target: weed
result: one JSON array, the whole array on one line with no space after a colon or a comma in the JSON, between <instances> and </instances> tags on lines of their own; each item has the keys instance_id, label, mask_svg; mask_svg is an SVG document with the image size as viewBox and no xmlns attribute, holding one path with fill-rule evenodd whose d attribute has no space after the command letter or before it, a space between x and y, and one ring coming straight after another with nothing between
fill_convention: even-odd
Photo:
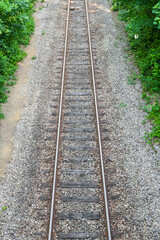
<instances>
[{"instance_id":1,"label":"weed","mask_svg":"<svg viewBox=\"0 0 160 240\"><path fill-rule=\"evenodd\" d=\"M118 4L115 2L111 8L112 11L117 11L118 9Z\"/></svg>"},{"instance_id":2,"label":"weed","mask_svg":"<svg viewBox=\"0 0 160 240\"><path fill-rule=\"evenodd\" d=\"M137 77L138 76L134 74L128 77L128 82L126 82L130 85L135 85L136 83Z\"/></svg>"},{"instance_id":3,"label":"weed","mask_svg":"<svg viewBox=\"0 0 160 240\"><path fill-rule=\"evenodd\" d=\"M118 47L118 42L116 41L115 40L114 45L117 49Z\"/></svg>"},{"instance_id":4,"label":"weed","mask_svg":"<svg viewBox=\"0 0 160 240\"><path fill-rule=\"evenodd\" d=\"M32 60L34 60L38 57L34 56L33 55Z\"/></svg>"},{"instance_id":5,"label":"weed","mask_svg":"<svg viewBox=\"0 0 160 240\"><path fill-rule=\"evenodd\" d=\"M144 120L140 123L145 124L146 122L146 120Z\"/></svg>"},{"instance_id":6,"label":"weed","mask_svg":"<svg viewBox=\"0 0 160 240\"><path fill-rule=\"evenodd\" d=\"M114 38L121 41L124 39L124 36L121 34L119 34Z\"/></svg>"},{"instance_id":7,"label":"weed","mask_svg":"<svg viewBox=\"0 0 160 240\"><path fill-rule=\"evenodd\" d=\"M1 111L0 113L0 119L5 119L5 117L3 113Z\"/></svg>"},{"instance_id":8,"label":"weed","mask_svg":"<svg viewBox=\"0 0 160 240\"><path fill-rule=\"evenodd\" d=\"M128 105L124 103L120 103L119 106L123 108L126 108L127 106Z\"/></svg>"},{"instance_id":9,"label":"weed","mask_svg":"<svg viewBox=\"0 0 160 240\"><path fill-rule=\"evenodd\" d=\"M0 209L0 213L6 211L7 209L7 207L5 206L1 208L3 209L1 211Z\"/></svg>"},{"instance_id":10,"label":"weed","mask_svg":"<svg viewBox=\"0 0 160 240\"><path fill-rule=\"evenodd\" d=\"M42 35L46 34L45 33L44 29L42 32Z\"/></svg>"},{"instance_id":11,"label":"weed","mask_svg":"<svg viewBox=\"0 0 160 240\"><path fill-rule=\"evenodd\" d=\"M42 10L43 9L42 5L40 8L39 6L39 10Z\"/></svg>"}]
</instances>

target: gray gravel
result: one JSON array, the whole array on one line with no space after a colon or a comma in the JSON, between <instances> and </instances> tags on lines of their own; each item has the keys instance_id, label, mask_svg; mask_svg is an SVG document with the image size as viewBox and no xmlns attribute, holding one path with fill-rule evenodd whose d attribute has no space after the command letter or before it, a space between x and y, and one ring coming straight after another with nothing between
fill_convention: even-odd
<instances>
[{"instance_id":1,"label":"gray gravel","mask_svg":"<svg viewBox=\"0 0 160 240\"><path fill-rule=\"evenodd\" d=\"M159 215L159 190L160 182L158 170L159 170L160 150L158 146L154 146L157 151L153 150L143 139L144 133L151 129L151 125L147 122L146 126L140 123L145 119L145 113L138 108L144 105L141 95L142 90L140 82L134 86L127 84L128 78L136 69L132 63L124 57L127 53L123 50L127 47L125 34L123 25L116 20L116 14L111 13L108 1L99 0L97 1L89 1L91 12L90 16L92 20L91 29L94 29L94 35L93 46L97 46L96 53L100 58L102 63L97 80L103 87L102 91L98 90L99 98L99 104L104 105L106 115L102 120L107 123L101 125L108 129L107 134L102 132L102 136L107 136L109 140L106 144L103 144L104 154L106 161L106 175L109 192L109 202L113 237L120 239L148 239L156 240L160 239L159 224L160 220Z\"/></svg>"},{"instance_id":2,"label":"gray gravel","mask_svg":"<svg viewBox=\"0 0 160 240\"><path fill-rule=\"evenodd\" d=\"M55 148L55 144L56 132L50 132L48 128L56 126L57 118L57 108L54 108L54 103L57 104L59 95L61 70L62 64L62 53L64 42L66 7L65 1L51 1L45 2L44 7L40 12L39 8L40 4L37 4L37 12L34 14L37 21L35 32L36 39L35 43L36 51L36 59L32 63L31 79L26 88L21 90L26 92L27 102L24 108L22 117L17 126L14 137L14 149L10 163L7 168L5 175L1 180L0 191L0 207L7 206L7 210L0 215L0 239L4 240L40 239L46 239L50 206L47 199L50 198L52 176L53 174L53 159ZM44 35L41 34L44 30Z\"/></svg>"},{"instance_id":3,"label":"gray gravel","mask_svg":"<svg viewBox=\"0 0 160 240\"><path fill-rule=\"evenodd\" d=\"M126 60L124 48L126 47L124 29L121 23L117 22L115 14L111 13L108 2L103 0L89 0L91 27L93 31L92 37L96 67L96 75L98 90L98 98L100 107L100 113L105 112L105 116L100 116L102 132L102 139L109 138L103 142L104 156L106 168L106 179L109 196L109 202L113 239L160 240L159 223L159 172L160 148L154 145L156 151L149 146L143 138L144 133L150 130L152 126L148 123L144 125L140 123L145 119L145 113L139 109L144 103L141 97L141 86L139 82L134 86L127 84L127 78L135 69L133 63ZM53 112L53 106L57 101L59 92L64 38L66 7L66 1L50 0L45 3L45 8L34 15L40 20L36 28L36 40L35 44L37 59L32 63L31 80L24 91L28 101L24 108L22 117L17 126L14 137L14 149L11 160L4 176L0 183L0 207L7 205L8 209L0 215L0 240L21 240L46 239L46 231L48 227L48 216L49 208L48 201L50 195L53 167L53 158L55 147L55 132L47 129L56 127L57 115L57 107ZM45 34L41 35L44 29Z\"/></svg>"}]
</instances>

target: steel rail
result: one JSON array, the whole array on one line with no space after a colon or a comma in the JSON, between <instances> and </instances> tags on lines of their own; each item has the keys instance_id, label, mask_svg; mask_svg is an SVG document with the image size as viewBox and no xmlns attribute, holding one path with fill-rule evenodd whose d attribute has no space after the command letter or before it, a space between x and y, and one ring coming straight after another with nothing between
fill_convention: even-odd
<instances>
[{"instance_id":1,"label":"steel rail","mask_svg":"<svg viewBox=\"0 0 160 240\"><path fill-rule=\"evenodd\" d=\"M57 171L58 159L59 150L60 136L61 123L62 113L63 98L64 86L65 75L66 63L67 48L68 36L69 23L70 7L70 0L68 0L67 17L66 27L65 40L65 45L63 63L63 67L61 85L61 92L60 99L59 112L58 125L57 136L56 151L54 169L53 187L52 190L52 198L51 203L50 218L49 229L48 240L50 240L52 239L53 229L53 222L54 206L55 202L56 186Z\"/></svg>"},{"instance_id":2,"label":"steel rail","mask_svg":"<svg viewBox=\"0 0 160 240\"><path fill-rule=\"evenodd\" d=\"M86 14L87 18L88 36L89 43L90 57L92 72L93 89L94 91L94 99L96 114L97 129L98 133L99 151L100 151L101 169L102 175L103 191L104 195L105 211L106 220L107 228L108 240L110 240L112 239L111 234L110 222L109 215L108 203L107 196L106 186L105 177L104 165L103 158L102 148L101 137L100 127L99 118L98 108L97 99L96 87L95 82L94 65L93 60L92 47L90 31L89 19L88 8L88 4L87 0L85 0Z\"/></svg>"}]
</instances>

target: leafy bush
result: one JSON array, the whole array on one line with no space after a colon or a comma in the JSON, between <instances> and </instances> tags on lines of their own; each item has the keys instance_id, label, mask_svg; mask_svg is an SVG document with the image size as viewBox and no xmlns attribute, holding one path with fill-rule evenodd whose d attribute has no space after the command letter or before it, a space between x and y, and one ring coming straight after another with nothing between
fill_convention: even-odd
<instances>
[{"instance_id":1,"label":"leafy bush","mask_svg":"<svg viewBox=\"0 0 160 240\"><path fill-rule=\"evenodd\" d=\"M155 24L159 30L160 28L160 2L158 2L153 8L153 9L152 13L156 15L156 18L155 16L153 24Z\"/></svg>"},{"instance_id":2,"label":"leafy bush","mask_svg":"<svg viewBox=\"0 0 160 240\"><path fill-rule=\"evenodd\" d=\"M34 30L34 21L32 16L34 3L35 0L1 0L0 3L0 104L7 101L7 96L6 92L7 88L7 85L12 85L15 83L15 79L14 74L17 68L17 62L21 60L26 56L25 52L20 49L20 44L26 45L29 43L29 39L31 34ZM0 118L4 117L0 109Z\"/></svg>"},{"instance_id":3,"label":"leafy bush","mask_svg":"<svg viewBox=\"0 0 160 240\"><path fill-rule=\"evenodd\" d=\"M158 99L160 99L160 1L156 0L113 0L113 5L112 10L118 10L120 19L126 22L126 29L128 37L130 43L130 47L133 52L135 57L135 61L139 68L141 73L139 77L141 80L143 86L143 90L147 93L143 94L143 98L145 98L148 105L148 98L150 102L149 109L147 110L148 114L148 118L153 122L153 128L151 132L146 134L150 142L154 140L160 142L160 103Z\"/></svg>"}]
</instances>

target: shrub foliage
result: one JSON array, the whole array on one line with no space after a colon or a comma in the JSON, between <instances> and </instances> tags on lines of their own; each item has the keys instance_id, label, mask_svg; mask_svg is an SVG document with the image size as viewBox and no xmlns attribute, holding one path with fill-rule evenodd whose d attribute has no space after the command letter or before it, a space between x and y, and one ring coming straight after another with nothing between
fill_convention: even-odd
<instances>
[{"instance_id":1,"label":"shrub foliage","mask_svg":"<svg viewBox=\"0 0 160 240\"><path fill-rule=\"evenodd\" d=\"M29 43L29 38L31 34L34 30L34 21L32 16L34 3L35 0L0 0L0 104L7 102L7 86L15 84L15 79L14 74L17 68L17 62L23 59L26 55L24 51L20 47L21 44L26 45ZM4 116L0 109L0 118L4 118Z\"/></svg>"},{"instance_id":2,"label":"shrub foliage","mask_svg":"<svg viewBox=\"0 0 160 240\"><path fill-rule=\"evenodd\" d=\"M150 143L154 141L160 141L160 77L160 1L156 0L113 0L113 5L112 10L118 10L120 19L126 22L126 29L131 49L133 52L135 57L135 61L139 68L141 73L139 77L142 83L144 92L142 96L147 101L147 105L145 108L148 114L148 118L152 121L153 127L151 133L146 133L146 137Z\"/></svg>"}]
</instances>

